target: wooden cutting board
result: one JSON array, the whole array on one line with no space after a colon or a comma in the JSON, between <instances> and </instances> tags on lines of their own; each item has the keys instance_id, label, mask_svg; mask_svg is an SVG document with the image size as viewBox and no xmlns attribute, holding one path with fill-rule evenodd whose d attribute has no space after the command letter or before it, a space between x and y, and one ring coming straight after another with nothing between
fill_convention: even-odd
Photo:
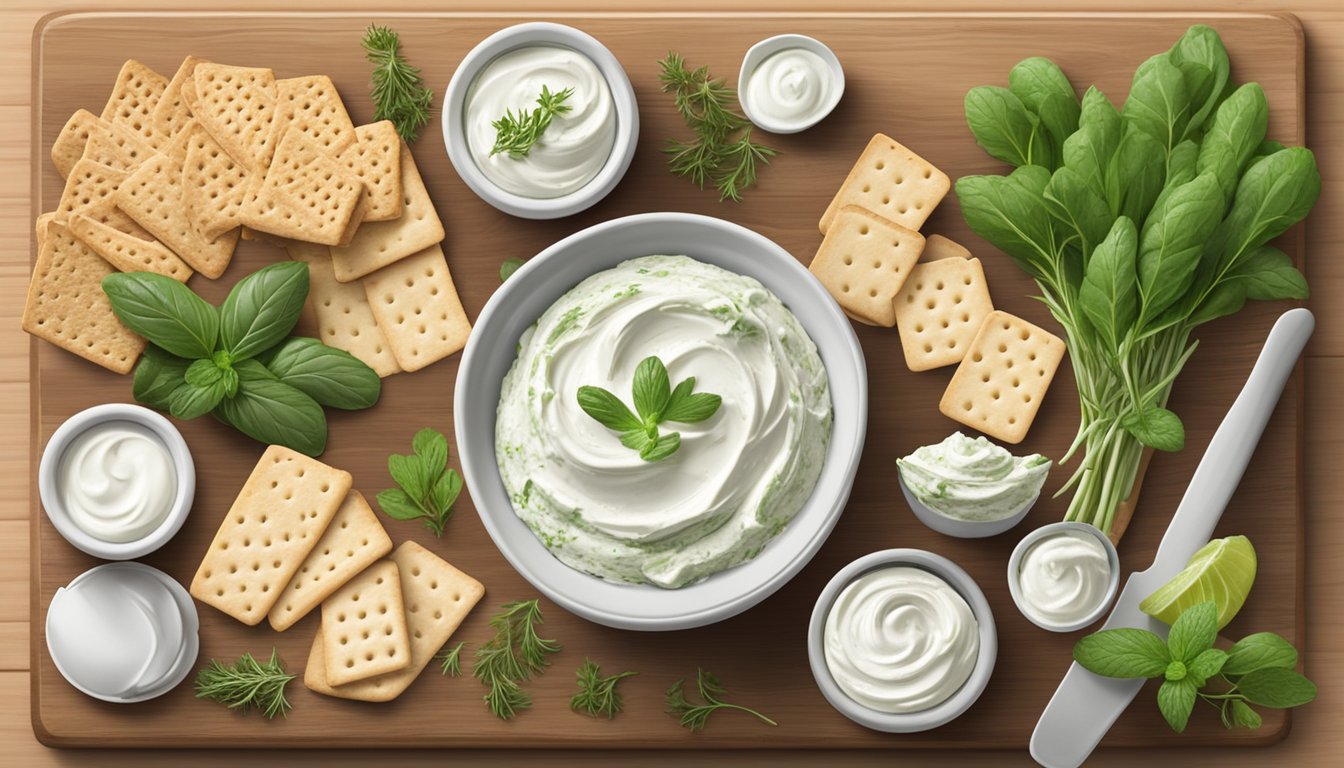
<instances>
[{"instance_id":1,"label":"wooden cutting board","mask_svg":"<svg viewBox=\"0 0 1344 768\"><path fill-rule=\"evenodd\" d=\"M825 547L793 581L751 611L714 626L662 635L621 631L586 623L544 600L545 633L564 645L547 675L527 685L536 706L509 723L489 715L476 680L443 678L433 666L393 704L369 705L324 698L292 683L289 719L271 722L195 699L189 682L152 703L116 707L85 697L63 682L46 651L42 624L54 591L97 562L68 546L43 517L33 488L33 726L42 742L59 746L378 747L417 746L795 748L1025 747L1035 721L1067 667L1076 637L1039 631L1015 610L1008 593L1004 566L1022 533L1063 516L1066 501L1048 498L1073 465L1055 470L1040 503L1017 530L988 540L948 539L921 526L900 498L892 461L919 446L940 440L957 427L936 410L952 368L916 375L905 368L896 331L858 327L869 369L869 438L849 505ZM673 209L725 217L761 232L807 262L820 241L815 222L867 139L882 130L912 147L954 177L1000 170L974 143L962 120L962 97L975 84L1005 84L1009 67L1029 55L1055 58L1079 90L1094 82L1119 103L1137 64L1171 44L1193 22L1213 23L1231 51L1234 79L1260 81L1271 104L1270 135L1289 144L1302 142L1303 36L1294 18L1265 15L888 15L557 16L604 41L625 65L640 101L643 134L625 182L604 202L577 216L549 223L512 219L483 204L460 182L447 159L436 116L413 151L449 233L444 247L468 313L475 317L498 284L498 264L508 257L528 257L562 236L622 214ZM816 595L835 571L858 556L887 547L918 547L949 556L976 578L994 609L1001 649L989 687L974 708L948 726L923 734L885 735L856 726L826 705L808 671L804 632ZM471 15L227 15L99 13L48 17L34 32L33 215L54 206L62 185L46 153L65 119L80 106L98 113L123 60L134 57L169 75L186 53L242 65L273 67L279 77L323 72L334 79L356 124L372 119L360 33L372 21L399 29L406 53L438 95L473 44L520 18ZM782 151L741 204L723 203L665 170L663 141L687 133L657 82L657 59L671 49L734 83L742 53L762 37L785 32L810 33L834 47L847 69L847 92L835 114L802 135L761 138ZM1302 633L1302 375L1295 373L1218 533L1250 535L1261 559L1257 585L1228 635L1271 629L1299 642ZM1202 328L1201 346L1177 384L1171 404L1188 425L1187 449L1152 461L1137 514L1119 550L1127 571L1146 567L1209 438L1242 383L1281 304L1253 304L1240 314ZM380 404L359 414L332 413L327 463L350 470L366 496L390 486L385 457L407 450L413 431L428 425L452 434L451 398L458 362L457 358L386 380ZM144 560L186 582L262 447L207 418L179 425L195 455L199 482L193 514L174 542ZM488 595L456 635L472 649L490 635L486 620L502 603L537 596L496 552L465 493L442 540L409 523L386 521L395 542L414 537L485 583ZM130 401L130 382L40 342L32 343L33 476L41 447L64 418L97 402ZM1288 734L1289 717L1270 711L1261 730L1224 732L1213 710L1201 706L1184 736L1169 732L1147 688L1109 734L1109 745L1268 744ZM201 607L201 662L278 649L288 668L301 674L318 620L312 615L285 633L241 625L211 608ZM757 706L780 721L777 729L732 712L717 714L703 733L691 734L663 712L663 691L677 678L694 676L697 665L719 674L736 702ZM1029 281L1003 256L969 233L951 196L923 228L966 243L985 263L996 305L1053 328ZM570 713L574 669L587 657L640 675L623 683L627 710L611 723ZM1078 422L1073 376L1064 370L1021 450L1061 456ZM238 278L284 255L266 244L245 243L221 281L192 280L194 289L217 302ZM1296 231L1281 245L1302 264L1303 241Z\"/></svg>"}]
</instances>

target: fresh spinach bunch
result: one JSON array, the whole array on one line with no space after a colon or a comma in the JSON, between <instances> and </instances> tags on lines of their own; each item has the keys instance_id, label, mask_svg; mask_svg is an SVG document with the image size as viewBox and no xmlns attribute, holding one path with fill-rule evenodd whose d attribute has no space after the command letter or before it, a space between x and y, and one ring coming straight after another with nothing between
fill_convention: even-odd
<instances>
[{"instance_id":1,"label":"fresh spinach bunch","mask_svg":"<svg viewBox=\"0 0 1344 768\"><path fill-rule=\"evenodd\" d=\"M1213 647L1217 632L1217 607L1210 600L1187 609L1173 622L1166 642L1150 631L1128 628L1105 630L1083 637L1074 647L1074 657L1082 666L1099 675L1116 678L1163 678L1156 697L1159 709L1173 730L1183 733L1196 702L1202 699L1219 709L1224 727L1260 728L1262 718L1249 704L1273 708L1293 708L1314 700L1317 690L1312 682L1295 671L1299 653L1283 637L1268 631L1247 636L1224 651ZM1212 691L1203 690L1210 681L1216 684Z\"/></svg>"},{"instance_id":2,"label":"fresh spinach bunch","mask_svg":"<svg viewBox=\"0 0 1344 768\"><path fill-rule=\"evenodd\" d=\"M976 140L989 154L1017 167L1007 175L964 176L955 189L970 229L1011 257L1037 283L1046 305L1065 330L1081 401L1081 425L1064 461L1083 447L1087 456L1062 490L1075 489L1067 517L1110 531L1117 505L1130 494L1145 446L1171 452L1184 448L1181 418L1165 407L1173 382L1196 348L1189 335L1200 324L1238 312L1248 300L1304 299L1308 284L1287 255L1268 243L1307 215L1320 193L1320 177L1313 154L1305 148L1287 148L1265 138L1269 110L1263 90L1253 82L1237 87L1229 80L1230 62L1218 34L1208 26L1193 26L1167 51L1145 61L1134 74L1128 98L1118 110L1097 87L1089 88L1080 103L1064 73L1047 58L1029 58L1011 69L1008 88L980 86L965 96L966 120Z\"/></svg>"},{"instance_id":3,"label":"fresh spinach bunch","mask_svg":"<svg viewBox=\"0 0 1344 768\"><path fill-rule=\"evenodd\" d=\"M321 455L326 445L327 427L323 406L349 410L368 408L378 401L382 382L373 370L347 352L327 346L314 338L290 337L308 293L308 266L300 262L282 262L262 269L240 280L218 309L176 280L150 272L111 273L101 284L121 322L150 342L134 372L133 395L137 401L185 420L209 414L260 442L286 446L311 456Z\"/></svg>"}]
</instances>

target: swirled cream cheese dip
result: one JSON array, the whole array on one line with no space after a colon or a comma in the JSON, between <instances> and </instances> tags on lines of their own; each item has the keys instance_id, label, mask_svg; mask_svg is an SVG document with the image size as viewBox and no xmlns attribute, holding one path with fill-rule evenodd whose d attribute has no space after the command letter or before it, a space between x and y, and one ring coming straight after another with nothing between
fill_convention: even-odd
<instances>
[{"instance_id":1,"label":"swirled cream cheese dip","mask_svg":"<svg viewBox=\"0 0 1344 768\"><path fill-rule=\"evenodd\" d=\"M502 54L481 70L470 86L465 101L465 132L468 148L478 168L492 183L513 194L534 199L558 198L576 191L593 179L607 162L615 143L617 117L610 88L595 64L586 55L565 47L540 45L521 48ZM525 156L515 157L506 152L491 154L498 133L492 123L511 111L516 115L534 110L544 85L553 93L572 88L572 94L562 103L570 109L557 115Z\"/></svg>"},{"instance_id":2,"label":"swirled cream cheese dip","mask_svg":"<svg viewBox=\"0 0 1344 768\"><path fill-rule=\"evenodd\" d=\"M846 586L832 605L826 621L823 646L827 666L838 687L854 701L878 712L909 713L927 710L947 700L966 682L976 665L979 651L979 625L967 601L941 578L923 569L907 566L892 566L870 571Z\"/></svg>"},{"instance_id":3,"label":"swirled cream cheese dip","mask_svg":"<svg viewBox=\"0 0 1344 768\"><path fill-rule=\"evenodd\" d=\"M62 456L57 471L58 492L70 520L87 534L103 541L115 543L135 541L154 531L170 513L176 493L177 479L172 458L165 444L149 429L128 421L111 421L93 425L74 438Z\"/></svg>"},{"instance_id":4,"label":"swirled cream cheese dip","mask_svg":"<svg viewBox=\"0 0 1344 768\"><path fill-rule=\"evenodd\" d=\"M1063 531L1034 543L1022 557L1017 577L1022 609L1036 620L1047 625L1068 626L1083 620L1095 611L1108 594L1111 567L1108 554L1098 538L1082 533Z\"/></svg>"},{"instance_id":5,"label":"swirled cream cheese dip","mask_svg":"<svg viewBox=\"0 0 1344 768\"><path fill-rule=\"evenodd\" d=\"M1051 461L1038 453L1019 458L984 437L970 438L957 431L938 444L920 447L910 455L897 460L901 478L912 493L924 506L948 518L971 521L991 521L1009 517L1036 498L1049 473Z\"/></svg>"},{"instance_id":6,"label":"swirled cream cheese dip","mask_svg":"<svg viewBox=\"0 0 1344 768\"><path fill-rule=\"evenodd\" d=\"M818 481L831 432L832 410L826 370L813 343L795 316L760 282L684 256L646 256L590 276L555 302L521 338L517 359L503 382L496 422L496 451L502 479L517 514L556 557L571 567L613 581L679 588L754 557L798 513ZM641 359L658 355L674 383L695 376L695 391L719 394L722 407L704 422L664 425L680 433L681 445L669 458L648 462L578 406L577 391L582 386L603 387L630 404L633 374Z\"/></svg>"}]
</instances>

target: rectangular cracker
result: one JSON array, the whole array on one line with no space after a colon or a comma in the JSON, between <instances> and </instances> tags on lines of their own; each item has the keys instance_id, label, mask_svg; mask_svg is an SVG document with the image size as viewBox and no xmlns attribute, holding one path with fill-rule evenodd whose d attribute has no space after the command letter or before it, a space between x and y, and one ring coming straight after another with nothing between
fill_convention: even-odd
<instances>
[{"instance_id":1,"label":"rectangular cracker","mask_svg":"<svg viewBox=\"0 0 1344 768\"><path fill-rule=\"evenodd\" d=\"M194 98L194 72L197 66L206 60L187 55L167 86L151 116L154 127L156 146L163 146L170 142L192 122L191 102Z\"/></svg>"},{"instance_id":2,"label":"rectangular cracker","mask_svg":"<svg viewBox=\"0 0 1344 768\"><path fill-rule=\"evenodd\" d=\"M332 249L333 265L337 279L343 282L351 282L408 256L421 252L444 239L445 231L409 149L402 142L399 154L402 202L402 215L396 219L362 226L348 246Z\"/></svg>"},{"instance_id":3,"label":"rectangular cracker","mask_svg":"<svg viewBox=\"0 0 1344 768\"><path fill-rule=\"evenodd\" d=\"M313 691L335 697L370 702L390 701L406 690L435 655L450 638L485 592L482 584L413 541L405 541L391 555L399 570L410 640L411 663L406 669L334 687L326 678L326 665L324 653L324 632L320 629L315 638L304 674L304 684Z\"/></svg>"},{"instance_id":4,"label":"rectangular cracker","mask_svg":"<svg viewBox=\"0 0 1344 768\"><path fill-rule=\"evenodd\" d=\"M414 371L458 352L464 347L471 330L471 326L456 290L442 250L437 243L419 253L378 271L363 280L369 306L401 370Z\"/></svg>"},{"instance_id":5,"label":"rectangular cracker","mask_svg":"<svg viewBox=\"0 0 1344 768\"><path fill-rule=\"evenodd\" d=\"M248 175L201 126L193 121L186 130L187 139L182 184L185 205L197 229L206 240L213 241L240 226L240 212L247 194Z\"/></svg>"},{"instance_id":6,"label":"rectangular cracker","mask_svg":"<svg viewBox=\"0 0 1344 768\"><path fill-rule=\"evenodd\" d=\"M346 351L363 361L382 378L401 371L388 340L379 326L371 307L363 282L341 283L335 279L330 257L324 247L321 254L295 256L298 249L290 248L291 257L309 263L310 286L308 298L320 339L326 344Z\"/></svg>"},{"instance_id":7,"label":"rectangular cracker","mask_svg":"<svg viewBox=\"0 0 1344 768\"><path fill-rule=\"evenodd\" d=\"M190 592L199 601L213 606L248 625L255 625L264 619L325 531L351 488L352 475L280 445L272 445L265 450L222 522L191 583Z\"/></svg>"},{"instance_id":8,"label":"rectangular cracker","mask_svg":"<svg viewBox=\"0 0 1344 768\"><path fill-rule=\"evenodd\" d=\"M402 143L392 122L386 120L354 128L356 140L337 156L338 160L357 175L365 184L369 204L365 217L365 222L387 221L397 219L402 213L401 149Z\"/></svg>"},{"instance_id":9,"label":"rectangular cracker","mask_svg":"<svg viewBox=\"0 0 1344 768\"><path fill-rule=\"evenodd\" d=\"M914 266L894 302L897 326L907 367L912 371L923 371L961 362L988 313L993 311L992 301L981 263L978 259L956 256L935 261L918 263Z\"/></svg>"},{"instance_id":10,"label":"rectangular cracker","mask_svg":"<svg viewBox=\"0 0 1344 768\"><path fill-rule=\"evenodd\" d=\"M111 93L101 114L102 119L125 127L133 131L149 143L155 144L155 134L153 114L169 83L167 78L135 59L129 59L123 64Z\"/></svg>"},{"instance_id":11,"label":"rectangular cracker","mask_svg":"<svg viewBox=\"0 0 1344 768\"><path fill-rule=\"evenodd\" d=\"M156 240L147 241L120 231L81 214L72 214L69 218L68 225L72 233L88 247L118 270L127 272L140 271L155 272L185 283L194 272L178 255Z\"/></svg>"},{"instance_id":12,"label":"rectangular cracker","mask_svg":"<svg viewBox=\"0 0 1344 768\"><path fill-rule=\"evenodd\" d=\"M194 116L235 161L249 170L263 169L270 164L273 148L271 126L276 107L277 90L274 75L271 69L229 66L210 62L200 62L193 71L195 100L191 107Z\"/></svg>"},{"instance_id":13,"label":"rectangular cracker","mask_svg":"<svg viewBox=\"0 0 1344 768\"><path fill-rule=\"evenodd\" d=\"M1003 442L1017 444L1025 438L1065 352L1065 342L1047 331L1007 312L996 310L987 315L946 389L939 406L940 412L952 419Z\"/></svg>"},{"instance_id":14,"label":"rectangular cracker","mask_svg":"<svg viewBox=\"0 0 1344 768\"><path fill-rule=\"evenodd\" d=\"M114 313L110 303L101 288L101 280L115 270L74 236L67 226L49 220L31 277L22 318L23 330L117 373L126 373L131 370L144 347L145 340L124 326Z\"/></svg>"},{"instance_id":15,"label":"rectangular cracker","mask_svg":"<svg viewBox=\"0 0 1344 768\"><path fill-rule=\"evenodd\" d=\"M870 325L890 327L896 323L893 301L923 249L924 239L920 234L858 206L844 206L832 224L809 267L850 317Z\"/></svg>"},{"instance_id":16,"label":"rectangular cracker","mask_svg":"<svg viewBox=\"0 0 1344 768\"><path fill-rule=\"evenodd\" d=\"M878 133L872 138L820 219L820 232L826 233L840 209L847 205L858 205L912 230L918 230L950 189L950 178L936 167L888 136Z\"/></svg>"},{"instance_id":17,"label":"rectangular cracker","mask_svg":"<svg viewBox=\"0 0 1344 768\"><path fill-rule=\"evenodd\" d=\"M392 550L391 540L365 498L359 491L351 489L328 526L268 614L269 624L277 631L284 631L304 617L349 580Z\"/></svg>"},{"instance_id":18,"label":"rectangular cracker","mask_svg":"<svg viewBox=\"0 0 1344 768\"><path fill-rule=\"evenodd\" d=\"M47 233L47 225L56 218L55 212L45 212L36 217L35 228L36 251L40 252L44 245Z\"/></svg>"},{"instance_id":19,"label":"rectangular cracker","mask_svg":"<svg viewBox=\"0 0 1344 768\"><path fill-rule=\"evenodd\" d=\"M71 169L55 213L55 222L68 225L72 215L83 215L123 233L129 234L146 241L151 239L150 234L128 215L115 205L117 191L129 174L123 171L96 163L91 160L82 159Z\"/></svg>"},{"instance_id":20,"label":"rectangular cracker","mask_svg":"<svg viewBox=\"0 0 1344 768\"><path fill-rule=\"evenodd\" d=\"M363 184L358 177L310 141L307 135L295 125L291 125L275 149L274 160L264 173L250 181L246 200L238 213L242 224L261 233L332 246L349 243L360 223L367 205Z\"/></svg>"},{"instance_id":21,"label":"rectangular cracker","mask_svg":"<svg viewBox=\"0 0 1344 768\"><path fill-rule=\"evenodd\" d=\"M930 262L950 258L972 259L972 253L962 245L944 236L937 234L931 234L926 236L924 252L921 256L921 262Z\"/></svg>"},{"instance_id":22,"label":"rectangular cracker","mask_svg":"<svg viewBox=\"0 0 1344 768\"><path fill-rule=\"evenodd\" d=\"M76 163L84 156L90 137L96 135L102 137L109 145L117 147L120 155L128 159L126 167L116 166L120 170L132 170L153 154L154 148L140 136L122 126L113 124L81 108L72 115L54 141L51 150L52 161L62 178L66 178Z\"/></svg>"},{"instance_id":23,"label":"rectangular cracker","mask_svg":"<svg viewBox=\"0 0 1344 768\"><path fill-rule=\"evenodd\" d=\"M326 74L284 79L276 81L277 101L272 123L271 145L276 147L287 129L292 126L297 127L310 144L314 145L327 155L335 157L356 141L356 130L331 79Z\"/></svg>"},{"instance_id":24,"label":"rectangular cracker","mask_svg":"<svg viewBox=\"0 0 1344 768\"><path fill-rule=\"evenodd\" d=\"M345 584L322 603L321 635L324 639L323 654L326 666L326 680L333 685L341 685L405 669L411 662L409 636L398 567L394 561L386 560L370 566Z\"/></svg>"}]
</instances>

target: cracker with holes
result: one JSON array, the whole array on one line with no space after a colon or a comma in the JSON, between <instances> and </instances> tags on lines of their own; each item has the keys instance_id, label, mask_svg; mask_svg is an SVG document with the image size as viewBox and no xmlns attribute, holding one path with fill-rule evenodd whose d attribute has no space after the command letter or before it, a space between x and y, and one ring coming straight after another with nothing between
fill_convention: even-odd
<instances>
[{"instance_id":1,"label":"cracker with holes","mask_svg":"<svg viewBox=\"0 0 1344 768\"><path fill-rule=\"evenodd\" d=\"M371 275L363 280L369 306L400 368L405 371L415 371L458 352L465 346L471 326L456 290L442 250L437 244L416 255L402 260Z\"/></svg>"},{"instance_id":2,"label":"cracker with holes","mask_svg":"<svg viewBox=\"0 0 1344 768\"><path fill-rule=\"evenodd\" d=\"M190 593L197 599L216 608L248 625L255 625L265 618L325 531L351 489L352 475L282 446L272 445L264 452L224 518L191 583Z\"/></svg>"},{"instance_id":3,"label":"cracker with holes","mask_svg":"<svg viewBox=\"0 0 1344 768\"><path fill-rule=\"evenodd\" d=\"M278 80L276 84L277 101L272 123L271 145L275 147L290 127L298 128L308 142L333 158L356 141L356 130L336 89L330 78L324 74Z\"/></svg>"},{"instance_id":4,"label":"cracker with holes","mask_svg":"<svg viewBox=\"0 0 1344 768\"><path fill-rule=\"evenodd\" d=\"M325 252L311 255L296 255L297 248L290 248L291 257L309 263L310 285L308 298L320 339L329 346L345 350L365 363L382 378L402 371L393 351L372 310L363 282L343 283L336 280L329 255Z\"/></svg>"},{"instance_id":5,"label":"cracker with holes","mask_svg":"<svg viewBox=\"0 0 1344 768\"><path fill-rule=\"evenodd\" d=\"M122 126L113 124L81 108L71 116L53 143L50 157L62 178L67 178L74 165L84 156L91 136L99 136L106 144L117 148L117 155L125 159L123 165L114 165L120 170L131 171L154 153L154 148L140 136Z\"/></svg>"},{"instance_id":6,"label":"cracker with holes","mask_svg":"<svg viewBox=\"0 0 1344 768\"><path fill-rule=\"evenodd\" d=\"M144 240L152 239L150 234L131 217L117 207L115 203L117 192L128 176L127 172L102 165L82 158L71 170L55 213L55 221L67 225L72 215L83 215L119 231Z\"/></svg>"},{"instance_id":7,"label":"cracker with holes","mask_svg":"<svg viewBox=\"0 0 1344 768\"><path fill-rule=\"evenodd\" d=\"M921 257L921 262L929 262L952 258L971 259L972 255L969 249L944 236L936 234L931 234L926 237L924 251Z\"/></svg>"},{"instance_id":8,"label":"cracker with holes","mask_svg":"<svg viewBox=\"0 0 1344 768\"><path fill-rule=\"evenodd\" d=\"M190 100L194 98L194 73L197 66L206 61L190 55L185 58L168 84L153 111L151 118L153 122L156 142L161 146L169 143L193 122Z\"/></svg>"},{"instance_id":9,"label":"cracker with holes","mask_svg":"<svg viewBox=\"0 0 1344 768\"><path fill-rule=\"evenodd\" d=\"M946 174L892 138L880 133L872 138L820 219L820 230L824 235L845 206L858 205L912 230L918 230L951 188L950 181Z\"/></svg>"},{"instance_id":10,"label":"cracker with holes","mask_svg":"<svg viewBox=\"0 0 1344 768\"><path fill-rule=\"evenodd\" d=\"M840 211L809 267L850 317L867 324L891 328L896 322L893 301L923 249L924 239L920 234L857 206L847 206Z\"/></svg>"},{"instance_id":11,"label":"cracker with holes","mask_svg":"<svg viewBox=\"0 0 1344 768\"><path fill-rule=\"evenodd\" d=\"M324 640L323 654L326 666L326 680L336 686L407 668L411 660L406 615L397 563L384 561L370 566L339 589L322 603L321 635Z\"/></svg>"},{"instance_id":12,"label":"cracker with holes","mask_svg":"<svg viewBox=\"0 0 1344 768\"><path fill-rule=\"evenodd\" d=\"M193 271L180 257L158 241L146 241L84 215L72 213L67 224L71 232L89 248L120 271L142 271L155 272L185 283Z\"/></svg>"},{"instance_id":13,"label":"cracker with holes","mask_svg":"<svg viewBox=\"0 0 1344 768\"><path fill-rule=\"evenodd\" d=\"M923 371L958 363L962 360L986 317L994 309L980 260L953 257L915 265L894 302L897 326L907 366L911 371Z\"/></svg>"},{"instance_id":14,"label":"cracker with holes","mask_svg":"<svg viewBox=\"0 0 1344 768\"><path fill-rule=\"evenodd\" d=\"M46 237L48 224L55 219L55 212L44 212L37 217L35 224L35 239L38 253L42 250Z\"/></svg>"},{"instance_id":15,"label":"cracker with holes","mask_svg":"<svg viewBox=\"0 0 1344 768\"><path fill-rule=\"evenodd\" d=\"M145 340L125 327L113 312L111 305L101 288L101 280L115 270L76 238L65 225L49 220L32 273L22 317L23 330L117 373L129 373L145 344Z\"/></svg>"},{"instance_id":16,"label":"cracker with holes","mask_svg":"<svg viewBox=\"0 0 1344 768\"><path fill-rule=\"evenodd\" d=\"M410 663L405 669L337 686L326 679L325 629L320 629L314 640L304 675L304 683L310 690L330 696L369 702L391 701L406 690L449 639L486 592L482 584L415 542L406 540L397 548L390 558L398 567L410 641Z\"/></svg>"},{"instance_id":17,"label":"cracker with holes","mask_svg":"<svg viewBox=\"0 0 1344 768\"><path fill-rule=\"evenodd\" d=\"M943 395L939 408L943 415L1003 442L1017 444L1025 438L1065 352L1065 343L1049 332L1009 313L996 310L987 315Z\"/></svg>"},{"instance_id":18,"label":"cracker with holes","mask_svg":"<svg viewBox=\"0 0 1344 768\"><path fill-rule=\"evenodd\" d=\"M185 130L186 140L182 185L185 204L198 230L205 239L213 241L240 226L240 213L247 195L247 174L200 125L192 121Z\"/></svg>"},{"instance_id":19,"label":"cracker with holes","mask_svg":"<svg viewBox=\"0 0 1344 768\"><path fill-rule=\"evenodd\" d=\"M402 201L402 214L394 220L374 223L361 227L349 245L332 249L333 266L338 280L349 282L361 278L402 259L421 252L443 240L445 232L409 149L404 143L400 145L399 158Z\"/></svg>"},{"instance_id":20,"label":"cracker with holes","mask_svg":"<svg viewBox=\"0 0 1344 768\"><path fill-rule=\"evenodd\" d=\"M193 70L194 101L191 105L192 114L236 162L250 170L262 169L270 164L274 147L271 124L276 109L277 89L273 72L269 69L231 66L202 61Z\"/></svg>"},{"instance_id":21,"label":"cracker with holes","mask_svg":"<svg viewBox=\"0 0 1344 768\"><path fill-rule=\"evenodd\" d=\"M167 88L170 80L137 60L130 59L123 64L113 89L101 114L102 119L128 128L152 144L155 140L153 113Z\"/></svg>"},{"instance_id":22,"label":"cracker with holes","mask_svg":"<svg viewBox=\"0 0 1344 768\"><path fill-rule=\"evenodd\" d=\"M238 214L242 224L261 233L331 246L349 243L361 223L367 204L363 183L350 171L309 141L306 135L292 125L276 147L273 161L260 177L250 182L247 197Z\"/></svg>"},{"instance_id":23,"label":"cracker with holes","mask_svg":"<svg viewBox=\"0 0 1344 768\"><path fill-rule=\"evenodd\" d=\"M365 184L368 201L365 222L387 221L399 218L402 212L401 150L403 145L392 122L384 120L379 122L354 128L356 140L337 156L338 160L358 176Z\"/></svg>"},{"instance_id":24,"label":"cracker with holes","mask_svg":"<svg viewBox=\"0 0 1344 768\"><path fill-rule=\"evenodd\" d=\"M269 623L276 631L284 631L309 613L349 580L392 550L392 542L363 495L358 490L351 490L325 531L268 614Z\"/></svg>"}]
</instances>

